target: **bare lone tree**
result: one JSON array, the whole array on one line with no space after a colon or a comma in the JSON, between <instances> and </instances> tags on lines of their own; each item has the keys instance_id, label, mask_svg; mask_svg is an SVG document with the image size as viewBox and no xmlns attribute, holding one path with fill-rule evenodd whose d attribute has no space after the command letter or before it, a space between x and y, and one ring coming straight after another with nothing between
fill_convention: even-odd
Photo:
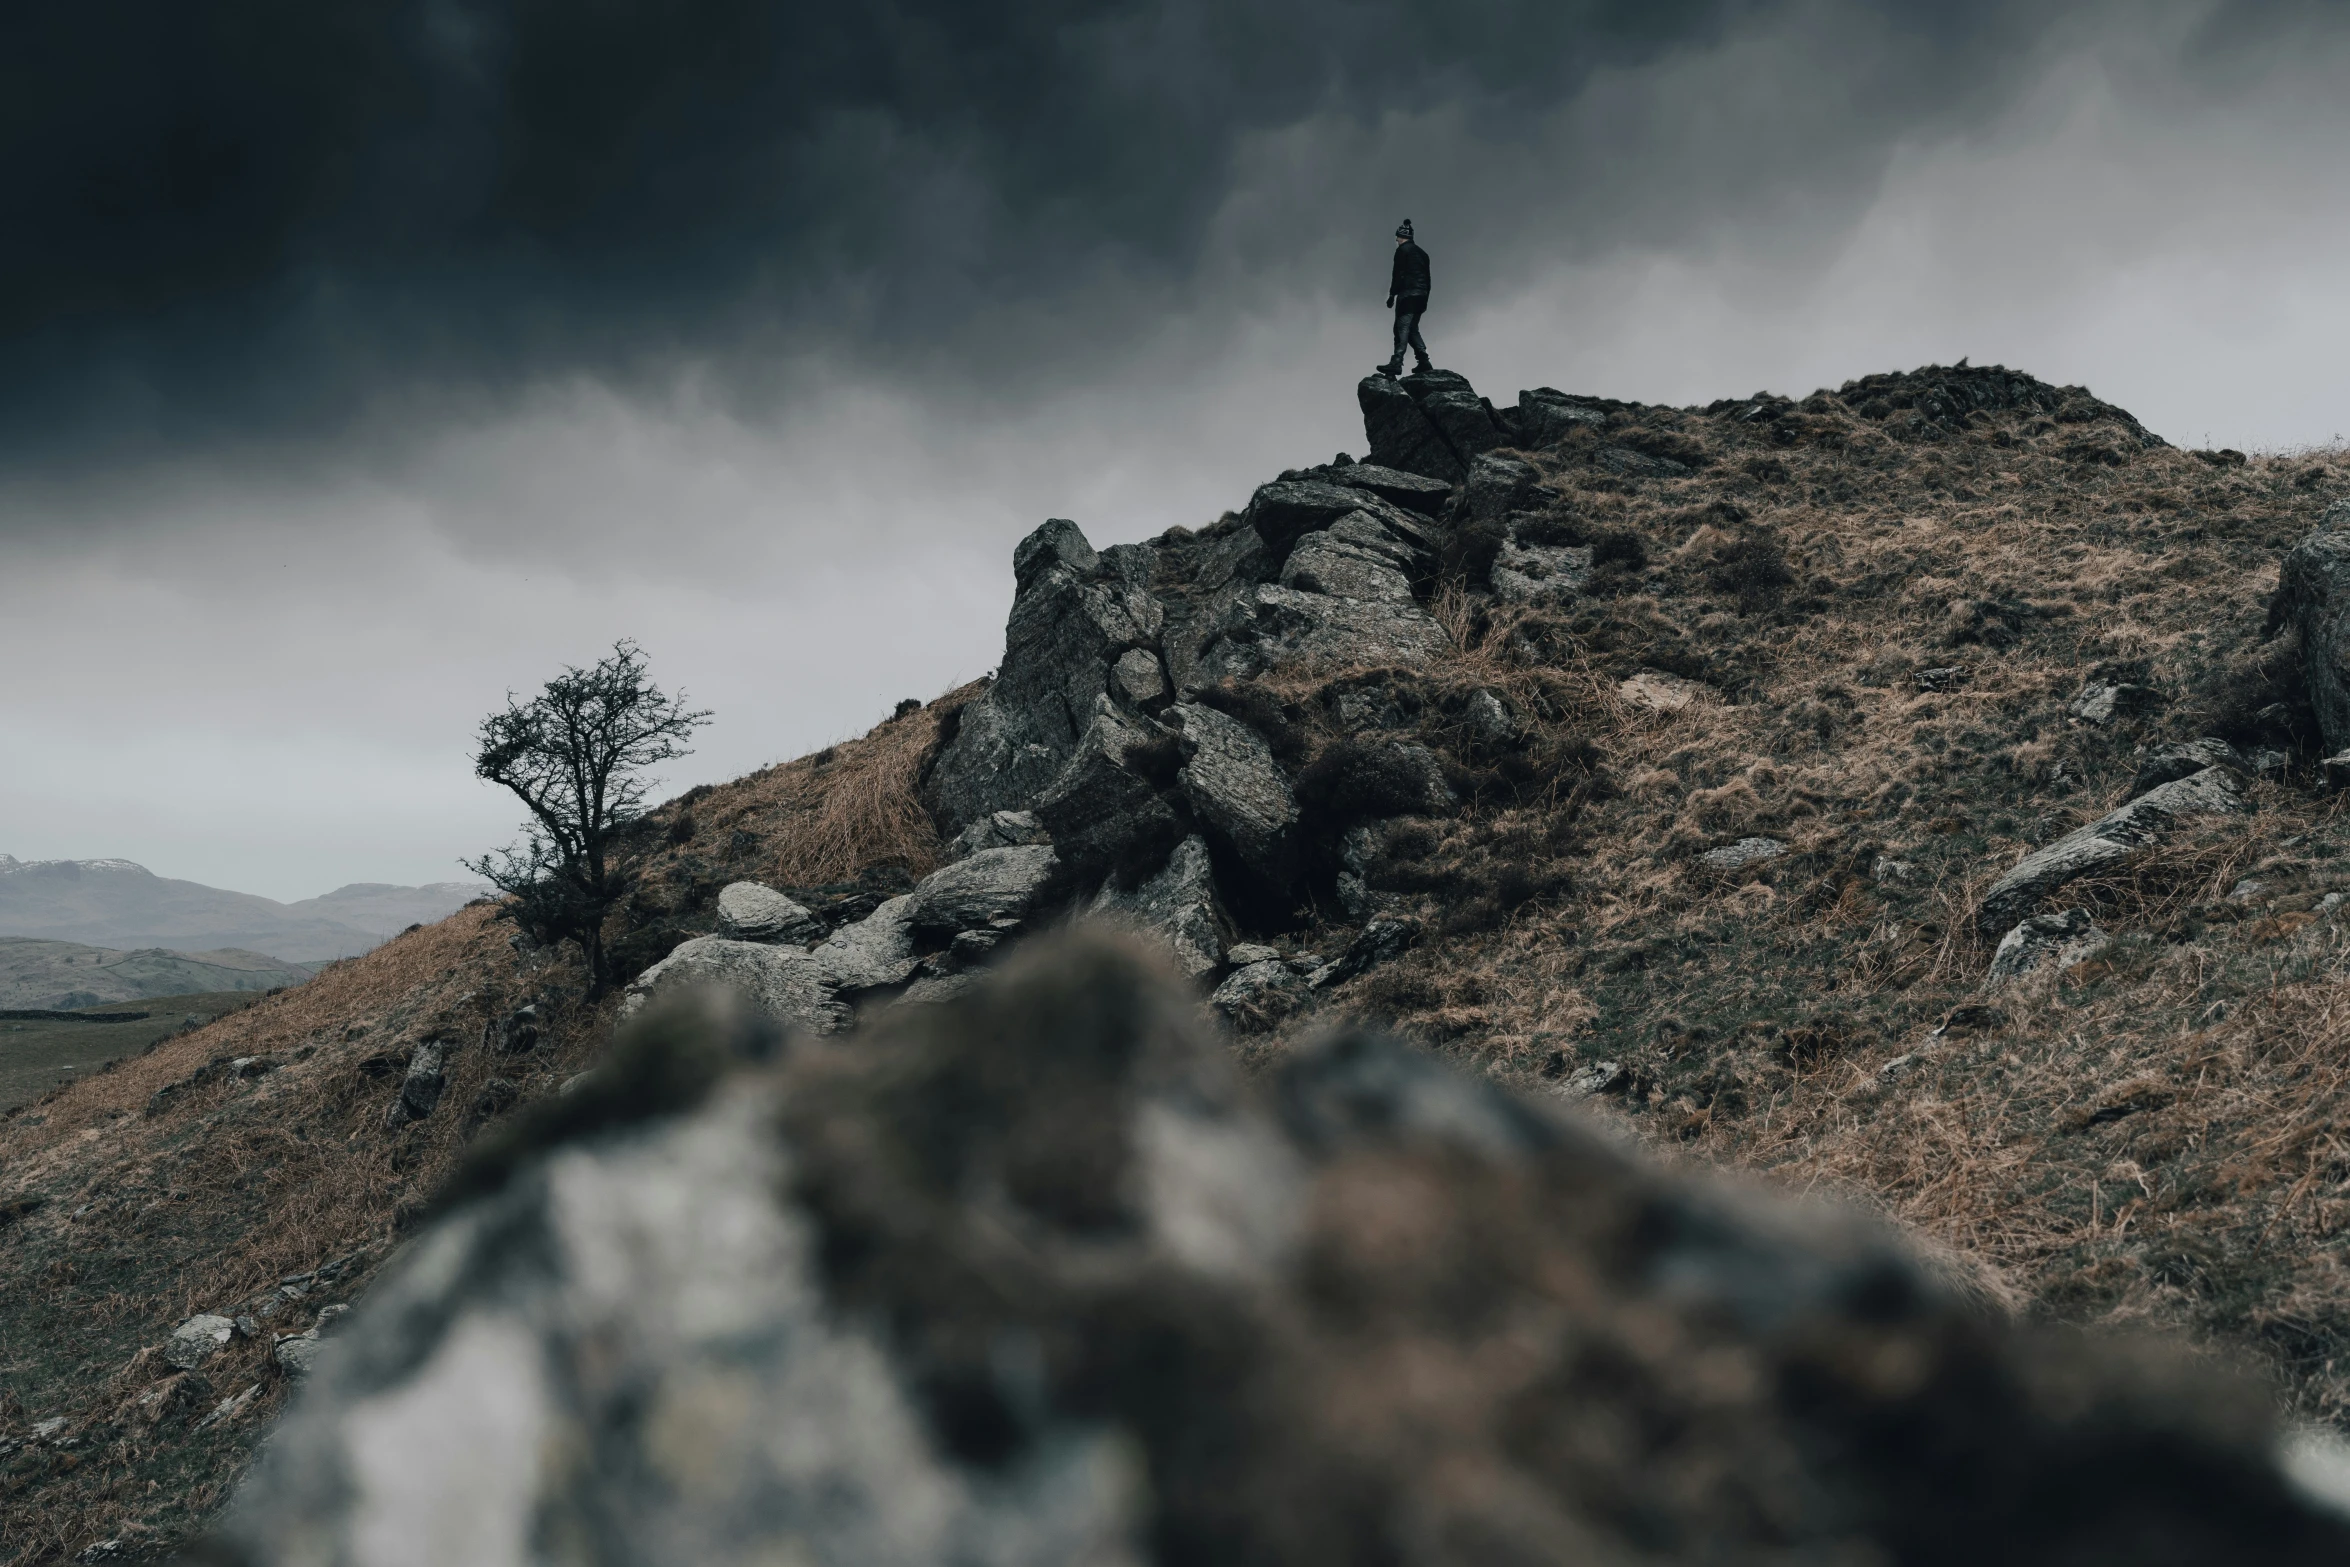
<instances>
[{"instance_id":1,"label":"bare lone tree","mask_svg":"<svg viewBox=\"0 0 2350 1567\"><path fill-rule=\"evenodd\" d=\"M644 769L689 754L688 738L711 714L688 709L684 692L669 698L647 678L645 655L625 638L591 669L569 667L526 703L509 691L505 710L486 717L477 733L476 775L513 792L531 813L523 842L464 864L515 900L507 911L529 936L543 942L573 939L584 953L591 995L600 995L610 982L603 934L608 915L628 894L634 871L623 863L625 829L643 813Z\"/></svg>"}]
</instances>

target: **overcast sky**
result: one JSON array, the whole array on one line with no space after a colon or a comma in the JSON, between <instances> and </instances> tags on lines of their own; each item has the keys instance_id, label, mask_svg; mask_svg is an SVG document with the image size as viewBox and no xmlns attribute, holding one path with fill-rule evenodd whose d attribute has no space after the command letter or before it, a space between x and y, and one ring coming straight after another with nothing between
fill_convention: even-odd
<instances>
[{"instance_id":1,"label":"overcast sky","mask_svg":"<svg viewBox=\"0 0 2350 1567\"><path fill-rule=\"evenodd\" d=\"M470 730L497 701L628 636L716 719L672 789L797 755L990 668L1000 650L1012 542L1048 514L1075 517L1098 545L1210 520L1280 469L1363 447L1352 384L1385 352L1388 233L1408 213L1434 261L1433 353L1499 402L1529 384L1670 403L1816 386L1965 355L2092 387L2176 442L2273 449L2327 442L2350 425L2350 6L2302 0L1890 4L1890 0L1172 0L803 8L719 0L35 1L0 64L0 512L0 851L27 858L127 856L169 874L292 900L354 880L427 882L512 833L517 813L468 771Z\"/></svg>"}]
</instances>

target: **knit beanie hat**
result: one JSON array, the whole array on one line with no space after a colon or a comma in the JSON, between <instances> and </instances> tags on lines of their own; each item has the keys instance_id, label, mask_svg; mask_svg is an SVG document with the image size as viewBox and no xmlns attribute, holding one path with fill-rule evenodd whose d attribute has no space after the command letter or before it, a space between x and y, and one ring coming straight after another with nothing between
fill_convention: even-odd
<instances>
[{"instance_id":1,"label":"knit beanie hat","mask_svg":"<svg viewBox=\"0 0 2350 1567\"><path fill-rule=\"evenodd\" d=\"M1395 232L1397 239L1409 240L1413 238L1414 232L1411 220L1406 217Z\"/></svg>"}]
</instances>

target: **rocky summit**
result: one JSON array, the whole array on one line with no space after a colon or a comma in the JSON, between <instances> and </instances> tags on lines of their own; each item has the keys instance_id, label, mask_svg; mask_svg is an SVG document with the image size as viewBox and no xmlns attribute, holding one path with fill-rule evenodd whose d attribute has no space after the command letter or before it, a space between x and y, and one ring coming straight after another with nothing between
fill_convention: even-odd
<instances>
[{"instance_id":1,"label":"rocky summit","mask_svg":"<svg viewBox=\"0 0 2350 1567\"><path fill-rule=\"evenodd\" d=\"M1965 364L1675 410L1539 388L1498 404L1450 372L1360 384L1366 451L1275 475L1213 522L1107 548L1058 518L1020 542L1000 666L848 743L668 802L629 839L636 891L606 933L623 988L593 996L577 959L472 908L51 1095L0 1125L0 1561L155 1560L190 1542L229 1562L2121 1562L2340 1561L2350 1540L2350 1167L2336 1133L2350 1110L2350 840L2335 791L2350 781L2350 467L2335 454L2179 450L2085 390Z\"/></svg>"}]
</instances>

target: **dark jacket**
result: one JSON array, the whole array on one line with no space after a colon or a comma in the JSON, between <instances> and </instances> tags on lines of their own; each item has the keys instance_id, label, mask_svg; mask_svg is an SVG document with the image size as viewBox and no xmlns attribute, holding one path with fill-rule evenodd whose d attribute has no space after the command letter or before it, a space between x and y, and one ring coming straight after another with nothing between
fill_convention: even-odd
<instances>
[{"instance_id":1,"label":"dark jacket","mask_svg":"<svg viewBox=\"0 0 2350 1567\"><path fill-rule=\"evenodd\" d=\"M1413 242L1407 241L1396 247L1389 295L1395 298L1416 297L1424 299L1430 294L1430 271L1428 254Z\"/></svg>"}]
</instances>

